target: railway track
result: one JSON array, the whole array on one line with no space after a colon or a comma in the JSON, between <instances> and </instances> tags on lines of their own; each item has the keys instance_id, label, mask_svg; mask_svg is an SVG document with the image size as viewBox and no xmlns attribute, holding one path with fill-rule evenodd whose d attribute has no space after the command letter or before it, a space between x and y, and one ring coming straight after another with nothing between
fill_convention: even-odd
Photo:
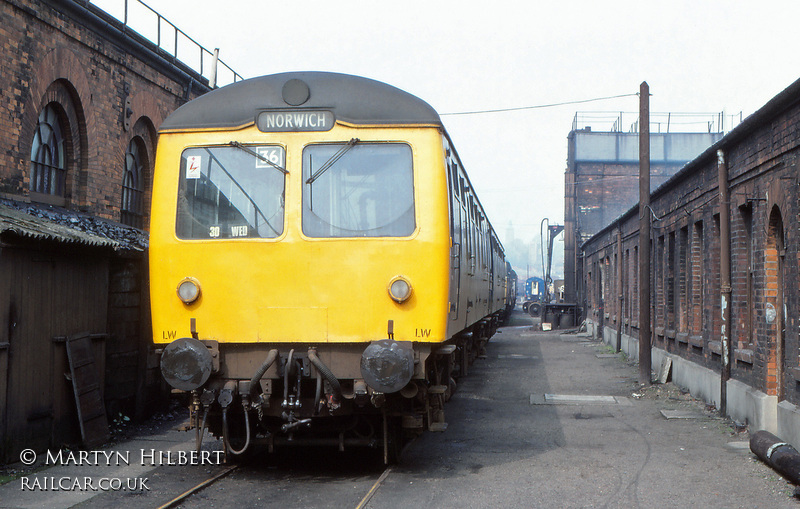
<instances>
[{"instance_id":1,"label":"railway track","mask_svg":"<svg viewBox=\"0 0 800 509\"><path fill-rule=\"evenodd\" d=\"M303 478L309 474L287 474L281 471L276 471L274 475L263 476L253 469L247 469L246 464L234 464L200 482L176 496L167 502L156 507L160 509L169 509L179 507L195 507L195 504L204 505L199 498L201 493L224 479L237 470L241 472L247 472L246 477L253 475L259 478L259 482L267 489L272 489L276 483L280 484L285 476L296 475ZM392 467L387 467L376 477L370 475L366 481L370 482L369 488L355 506L355 509L363 509L367 507L371 499L377 492L392 471ZM232 489L237 492L241 489L238 481L231 481L234 486ZM363 485L360 481L356 487L363 489ZM353 494L348 494L352 501ZM343 504L345 508L349 504ZM231 489L226 487L226 491Z\"/></svg>"},{"instance_id":2,"label":"railway track","mask_svg":"<svg viewBox=\"0 0 800 509\"><path fill-rule=\"evenodd\" d=\"M168 502L158 507L158 509L168 509L176 506L191 496L226 476L238 468L239 468L238 463L227 468L221 472L200 483L179 495Z\"/></svg>"}]
</instances>

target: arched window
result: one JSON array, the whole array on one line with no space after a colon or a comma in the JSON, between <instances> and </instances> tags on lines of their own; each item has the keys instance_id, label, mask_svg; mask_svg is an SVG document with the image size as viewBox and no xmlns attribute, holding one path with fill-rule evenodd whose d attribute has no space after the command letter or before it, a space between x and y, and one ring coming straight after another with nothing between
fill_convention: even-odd
<instances>
[{"instance_id":1,"label":"arched window","mask_svg":"<svg viewBox=\"0 0 800 509\"><path fill-rule=\"evenodd\" d=\"M122 188L121 222L125 224L139 228L143 227L144 170L146 163L146 151L142 139L137 136L130 141L125 156L125 164Z\"/></svg>"},{"instance_id":2,"label":"arched window","mask_svg":"<svg viewBox=\"0 0 800 509\"><path fill-rule=\"evenodd\" d=\"M67 156L63 126L64 122L63 115L57 107L56 103L50 103L40 113L35 131L31 149L31 179L30 192L64 198Z\"/></svg>"},{"instance_id":3,"label":"arched window","mask_svg":"<svg viewBox=\"0 0 800 509\"><path fill-rule=\"evenodd\" d=\"M763 251L764 263L764 283L763 294L765 298L764 309L764 318L767 325L766 332L764 336L767 353L766 391L768 395L776 395L779 402L786 398L786 382L783 375L787 373L786 358L786 303L784 293L786 282L785 265L785 246L784 227L780 208L774 204L770 213L765 247Z\"/></svg>"}]
</instances>

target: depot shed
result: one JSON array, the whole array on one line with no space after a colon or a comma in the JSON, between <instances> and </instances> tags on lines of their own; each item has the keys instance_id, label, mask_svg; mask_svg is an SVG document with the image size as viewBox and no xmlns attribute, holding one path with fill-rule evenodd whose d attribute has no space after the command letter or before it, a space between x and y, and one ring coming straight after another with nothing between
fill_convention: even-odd
<instances>
[{"instance_id":1,"label":"depot shed","mask_svg":"<svg viewBox=\"0 0 800 509\"><path fill-rule=\"evenodd\" d=\"M62 209L3 201L0 206L0 310L7 317L7 327L0 330L0 455L8 459L25 448L40 450L65 444L101 444L108 436L108 426L97 426L99 419L113 419L107 410L119 408L126 399L135 398L139 387L144 385L140 335L132 333L126 315L133 311L132 319L137 320L142 293L139 276L131 285L128 263L140 264L146 244L146 234L140 230ZM72 364L67 351L72 346Z\"/></svg>"}]
</instances>

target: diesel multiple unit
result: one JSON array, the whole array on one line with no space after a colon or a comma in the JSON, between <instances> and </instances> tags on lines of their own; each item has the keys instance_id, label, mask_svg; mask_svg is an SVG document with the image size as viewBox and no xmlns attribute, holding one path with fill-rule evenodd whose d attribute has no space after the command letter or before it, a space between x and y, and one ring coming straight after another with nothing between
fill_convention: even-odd
<instances>
[{"instance_id":1,"label":"diesel multiple unit","mask_svg":"<svg viewBox=\"0 0 800 509\"><path fill-rule=\"evenodd\" d=\"M194 425L223 437L226 450L237 455L258 442L272 449L290 441L296 443L383 447L385 461L395 460L403 443L420 431L445 429L443 405L513 303L515 286L502 249L437 113L422 100L388 85L361 77L319 72L297 72L250 79L215 90L179 108L161 124L153 187L150 244L151 297L154 340L163 347L161 370L172 387L192 393Z\"/></svg>"}]
</instances>

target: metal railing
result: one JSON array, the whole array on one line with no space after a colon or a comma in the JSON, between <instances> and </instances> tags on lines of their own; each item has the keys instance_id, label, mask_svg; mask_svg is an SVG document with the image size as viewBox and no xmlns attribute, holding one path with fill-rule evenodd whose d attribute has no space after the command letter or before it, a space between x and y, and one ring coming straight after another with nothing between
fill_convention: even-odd
<instances>
[{"instance_id":1,"label":"metal railing","mask_svg":"<svg viewBox=\"0 0 800 509\"><path fill-rule=\"evenodd\" d=\"M742 122L742 112L731 115L724 112L714 113L658 113L650 112L650 133L726 133ZM639 113L617 112L576 112L572 125L572 130L594 130L600 132L624 132L637 133L639 129Z\"/></svg>"},{"instance_id":2,"label":"metal railing","mask_svg":"<svg viewBox=\"0 0 800 509\"><path fill-rule=\"evenodd\" d=\"M209 80L209 85L213 88L242 80L242 76L236 72L227 64L218 58L218 49L211 52L179 28L141 0L88 0L89 4L121 22L124 29L132 30L155 45L160 52L173 58Z\"/></svg>"}]
</instances>

